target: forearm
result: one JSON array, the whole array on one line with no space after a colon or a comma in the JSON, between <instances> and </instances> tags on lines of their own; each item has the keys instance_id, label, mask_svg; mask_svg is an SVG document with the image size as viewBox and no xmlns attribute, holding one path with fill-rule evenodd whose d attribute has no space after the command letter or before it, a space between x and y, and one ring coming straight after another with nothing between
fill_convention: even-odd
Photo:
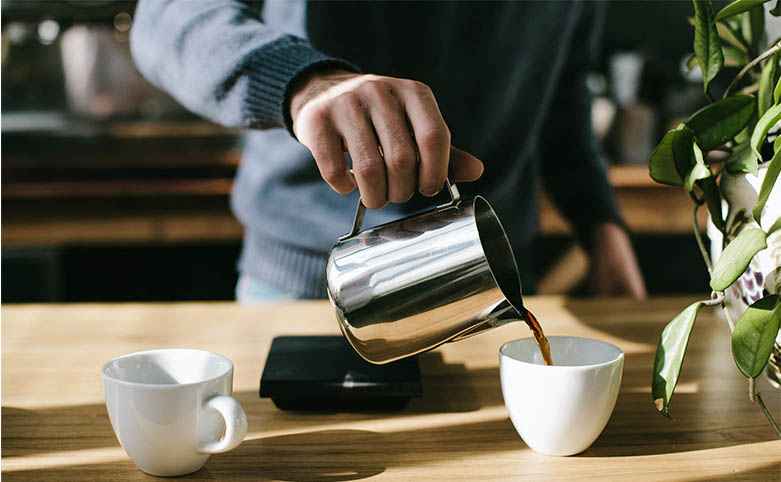
<instances>
[{"instance_id":1,"label":"forearm","mask_svg":"<svg viewBox=\"0 0 781 482\"><path fill-rule=\"evenodd\" d=\"M547 123L542 138L542 172L546 188L556 205L572 225L579 237L587 247L591 245L589 232L594 225L601 222L610 221L619 224L623 224L609 179L607 165L598 147L591 124L590 115L590 97L584 83L580 85L568 85L569 92L563 94L571 100L559 103L552 115L559 117Z\"/></svg>"},{"instance_id":2,"label":"forearm","mask_svg":"<svg viewBox=\"0 0 781 482\"><path fill-rule=\"evenodd\" d=\"M554 201L569 220L586 246L590 246L590 230L595 224L608 221L623 225L608 177L607 167L592 126L591 115L592 95L586 83L587 74L593 64L604 12L601 4L588 3L583 6L584 12L572 43L566 68L559 83L559 87L541 134L542 171L546 186Z\"/></svg>"},{"instance_id":3,"label":"forearm","mask_svg":"<svg viewBox=\"0 0 781 482\"><path fill-rule=\"evenodd\" d=\"M166 0L141 0L136 9L131 37L131 51L139 69L147 79L170 94L191 111L227 126L242 128L290 127L289 108L289 87L293 80L310 69L330 66L351 70L358 70L349 63L329 57L312 48L306 40L275 31L260 21L258 6L230 0L211 0L207 2Z\"/></svg>"}]
</instances>

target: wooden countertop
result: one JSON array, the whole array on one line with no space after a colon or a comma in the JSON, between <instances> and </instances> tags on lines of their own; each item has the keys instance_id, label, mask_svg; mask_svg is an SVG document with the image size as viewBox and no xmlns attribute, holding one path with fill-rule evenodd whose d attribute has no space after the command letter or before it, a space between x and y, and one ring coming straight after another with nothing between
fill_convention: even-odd
<instances>
[{"instance_id":1,"label":"wooden countertop","mask_svg":"<svg viewBox=\"0 0 781 482\"><path fill-rule=\"evenodd\" d=\"M420 357L425 394L397 413L299 413L279 411L270 400L257 397L258 381L273 336L339 333L328 302L303 302L248 308L229 303L26 305L2 306L2 479L7 480L151 480L128 459L115 439L106 413L99 370L102 363L124 353L162 347L191 347L215 351L230 357L235 363L234 394L248 413L249 432L243 444L231 452L214 456L190 478L226 480L455 480L778 480L781 473L781 444L758 407L748 400L746 383L731 359L728 330L722 321L704 309L692 337L681 380L670 408L675 420L664 419L654 408L649 387L655 347L662 327L692 300L681 298L654 299L643 302L620 300L577 301L559 297L528 297L527 304L539 317L548 335L590 336L616 344L627 353L622 387L613 416L600 438L582 455L560 458L541 455L528 449L512 427L500 392L497 350L507 340L530 335L524 325L509 325L438 349ZM777 419L781 419L781 393L761 377L760 390Z\"/></svg>"}]
</instances>

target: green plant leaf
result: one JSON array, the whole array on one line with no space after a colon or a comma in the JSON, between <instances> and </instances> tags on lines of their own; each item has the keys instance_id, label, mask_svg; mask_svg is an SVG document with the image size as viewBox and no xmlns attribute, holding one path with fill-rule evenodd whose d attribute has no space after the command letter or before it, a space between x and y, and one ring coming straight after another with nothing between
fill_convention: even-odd
<instances>
[{"instance_id":1,"label":"green plant leaf","mask_svg":"<svg viewBox=\"0 0 781 482\"><path fill-rule=\"evenodd\" d=\"M695 181L701 180L712 176L710 169L705 164L703 158L702 151L696 143L693 143L692 146L695 162L691 169L685 177L684 182L684 187L687 192L691 192L693 189Z\"/></svg>"},{"instance_id":2,"label":"green plant leaf","mask_svg":"<svg viewBox=\"0 0 781 482\"><path fill-rule=\"evenodd\" d=\"M685 125L692 130L702 150L708 151L721 145L734 137L747 125L755 110L755 101L753 97L748 95L734 95L705 106L693 114L685 121Z\"/></svg>"},{"instance_id":3,"label":"green plant leaf","mask_svg":"<svg viewBox=\"0 0 781 482\"><path fill-rule=\"evenodd\" d=\"M769 295L757 301L747 308L736 324L732 334L732 347L733 357L740 372L748 378L754 378L760 375L768 361L781 321L781 306L778 295Z\"/></svg>"},{"instance_id":4,"label":"green plant leaf","mask_svg":"<svg viewBox=\"0 0 781 482\"><path fill-rule=\"evenodd\" d=\"M751 9L756 6L766 2L769 0L736 0L721 9L715 18L716 21L742 13Z\"/></svg>"},{"instance_id":5,"label":"green plant leaf","mask_svg":"<svg viewBox=\"0 0 781 482\"><path fill-rule=\"evenodd\" d=\"M752 211L753 216L756 222L760 224L761 215L765 205L769 197L781 170L781 150L776 150L774 155L769 164L759 191L757 202Z\"/></svg>"},{"instance_id":6,"label":"green plant leaf","mask_svg":"<svg viewBox=\"0 0 781 482\"><path fill-rule=\"evenodd\" d=\"M733 283L745 270L756 253L767 247L766 242L766 236L765 232L757 228L752 228L743 231L727 245L713 268L710 284L711 288L716 291L723 291Z\"/></svg>"},{"instance_id":7,"label":"green plant leaf","mask_svg":"<svg viewBox=\"0 0 781 482\"><path fill-rule=\"evenodd\" d=\"M780 229L781 229L781 218L780 216L768 230L767 233L768 237L769 236L776 231Z\"/></svg>"},{"instance_id":8,"label":"green plant leaf","mask_svg":"<svg viewBox=\"0 0 781 482\"><path fill-rule=\"evenodd\" d=\"M725 169L732 174L743 172L748 173L757 174L758 166L757 161L749 147L749 142L744 142L737 145L729 155L725 161Z\"/></svg>"},{"instance_id":9,"label":"green plant leaf","mask_svg":"<svg viewBox=\"0 0 781 482\"><path fill-rule=\"evenodd\" d=\"M697 57L692 54L687 60L685 66L686 64L687 73L690 74L694 71L694 69L699 66Z\"/></svg>"},{"instance_id":10,"label":"green plant leaf","mask_svg":"<svg viewBox=\"0 0 781 482\"><path fill-rule=\"evenodd\" d=\"M724 59L718 34L714 21L712 9L710 0L692 0L695 12L695 36L693 46L694 52L698 59L703 76L704 90L707 92L710 83L720 71L724 64Z\"/></svg>"},{"instance_id":11,"label":"green plant leaf","mask_svg":"<svg viewBox=\"0 0 781 482\"><path fill-rule=\"evenodd\" d=\"M724 59L724 67L741 67L747 63L746 56L742 52L735 48L730 46L723 46ZM692 70L687 62L687 68L689 68L689 73ZM693 57L695 66L697 65L696 61L696 57Z\"/></svg>"},{"instance_id":12,"label":"green plant leaf","mask_svg":"<svg viewBox=\"0 0 781 482\"><path fill-rule=\"evenodd\" d=\"M757 94L757 107L760 118L774 103L774 94L776 83L778 62L779 54L774 54L767 60L762 69L760 81Z\"/></svg>"},{"instance_id":13,"label":"green plant leaf","mask_svg":"<svg viewBox=\"0 0 781 482\"><path fill-rule=\"evenodd\" d=\"M691 132L684 124L680 124L676 129L667 132L650 156L649 169L650 176L656 181L663 184L679 186L683 185L683 180L691 169L693 152L692 146L693 142L693 136Z\"/></svg>"},{"instance_id":14,"label":"green plant leaf","mask_svg":"<svg viewBox=\"0 0 781 482\"><path fill-rule=\"evenodd\" d=\"M775 7L769 11L770 14L776 17L777 17L781 16L781 0L777 0Z\"/></svg>"},{"instance_id":15,"label":"green plant leaf","mask_svg":"<svg viewBox=\"0 0 781 482\"><path fill-rule=\"evenodd\" d=\"M752 132L750 144L752 151L758 161L762 161L762 157L759 150L761 145L764 141L770 128L778 122L781 118L781 105L775 105L768 109L757 122L753 132Z\"/></svg>"},{"instance_id":16,"label":"green plant leaf","mask_svg":"<svg viewBox=\"0 0 781 482\"><path fill-rule=\"evenodd\" d=\"M697 315L703 302L695 302L685 309L670 322L666 326L661 334L656 353L654 362L652 384L652 395L657 409L665 416L669 417L668 407L679 378L680 373L687 347Z\"/></svg>"},{"instance_id":17,"label":"green plant leaf","mask_svg":"<svg viewBox=\"0 0 781 482\"><path fill-rule=\"evenodd\" d=\"M711 176L697 182L702 190L712 221L719 230L723 230L725 225L723 217L720 191L715 179L715 177Z\"/></svg>"},{"instance_id":18,"label":"green plant leaf","mask_svg":"<svg viewBox=\"0 0 781 482\"><path fill-rule=\"evenodd\" d=\"M746 45L729 25L724 22L717 22L716 27L720 38L727 43L746 56L748 53L748 48ZM692 26L696 26L693 17L690 22Z\"/></svg>"},{"instance_id":19,"label":"green plant leaf","mask_svg":"<svg viewBox=\"0 0 781 482\"><path fill-rule=\"evenodd\" d=\"M748 29L748 35L743 35L749 42L749 56L754 57L760 53L761 44L765 31L764 17L765 17L764 7L757 5L745 13L747 25L747 27L744 27L744 32Z\"/></svg>"},{"instance_id":20,"label":"green plant leaf","mask_svg":"<svg viewBox=\"0 0 781 482\"><path fill-rule=\"evenodd\" d=\"M779 150L780 147L781 149L781 136L778 136L775 140L773 144L773 146L774 152Z\"/></svg>"},{"instance_id":21,"label":"green plant leaf","mask_svg":"<svg viewBox=\"0 0 781 482\"><path fill-rule=\"evenodd\" d=\"M746 39L742 35L741 29L742 29L742 17L731 17L724 20L735 34L739 36L744 43Z\"/></svg>"},{"instance_id":22,"label":"green plant leaf","mask_svg":"<svg viewBox=\"0 0 781 482\"><path fill-rule=\"evenodd\" d=\"M774 100L774 104L778 104L779 102L779 98L781 98L781 77L780 77L777 82L775 86L773 96ZM781 2L781 0L778 1Z\"/></svg>"}]
</instances>

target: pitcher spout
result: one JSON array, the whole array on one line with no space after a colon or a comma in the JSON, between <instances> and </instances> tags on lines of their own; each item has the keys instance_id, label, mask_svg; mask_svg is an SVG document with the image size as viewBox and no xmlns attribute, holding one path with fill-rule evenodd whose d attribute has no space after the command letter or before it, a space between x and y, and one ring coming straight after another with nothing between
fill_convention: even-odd
<instances>
[{"instance_id":1,"label":"pitcher spout","mask_svg":"<svg viewBox=\"0 0 781 482\"><path fill-rule=\"evenodd\" d=\"M523 321L523 316L516 307L505 299L486 314L483 322L456 336L451 341L459 341L478 334L490 329L501 326L512 322ZM521 311L526 309L521 306Z\"/></svg>"},{"instance_id":2,"label":"pitcher spout","mask_svg":"<svg viewBox=\"0 0 781 482\"><path fill-rule=\"evenodd\" d=\"M488 317L488 321L495 327L503 325L510 322L523 321L523 315L526 310L521 304L517 309L514 304L505 299L491 311Z\"/></svg>"}]
</instances>

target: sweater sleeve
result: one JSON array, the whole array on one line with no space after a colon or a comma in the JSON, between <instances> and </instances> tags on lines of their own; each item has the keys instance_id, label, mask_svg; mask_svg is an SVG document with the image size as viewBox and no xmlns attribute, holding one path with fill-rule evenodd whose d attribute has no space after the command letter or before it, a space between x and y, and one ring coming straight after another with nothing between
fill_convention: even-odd
<instances>
[{"instance_id":1,"label":"sweater sleeve","mask_svg":"<svg viewBox=\"0 0 781 482\"><path fill-rule=\"evenodd\" d=\"M572 41L567 64L540 139L543 178L547 189L553 200L574 228L576 234L582 241L588 242L588 230L600 221L614 221L623 225L608 177L606 161L601 153L591 120L591 105L592 97L586 83L586 77L595 52L602 20L601 5L591 2L583 2L584 11L578 28Z\"/></svg>"},{"instance_id":2,"label":"sweater sleeve","mask_svg":"<svg viewBox=\"0 0 781 482\"><path fill-rule=\"evenodd\" d=\"M359 70L348 62L328 56L316 50L304 39L276 31L261 21L259 3L252 5L233 0L190 1L186 0L140 0L137 5L130 40L131 52L139 70L149 81L170 94L189 110L228 127L261 129L283 127L293 132L289 111L289 87L297 77L317 68L340 68L353 71Z\"/></svg>"}]
</instances>

